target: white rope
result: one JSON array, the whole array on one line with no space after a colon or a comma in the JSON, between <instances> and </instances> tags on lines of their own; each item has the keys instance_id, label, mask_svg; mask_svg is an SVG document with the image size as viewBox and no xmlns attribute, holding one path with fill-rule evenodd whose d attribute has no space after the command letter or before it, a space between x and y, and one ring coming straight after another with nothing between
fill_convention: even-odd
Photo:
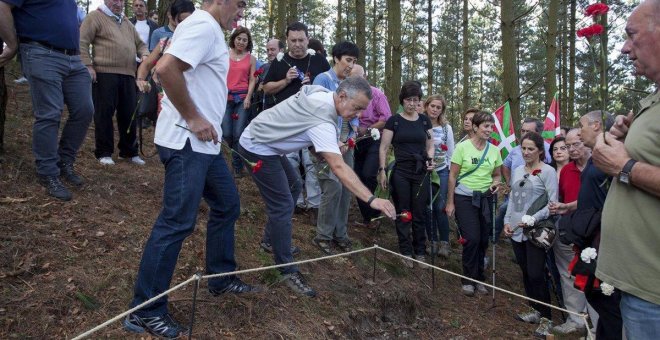
<instances>
[{"instance_id":1,"label":"white rope","mask_svg":"<svg viewBox=\"0 0 660 340\"><path fill-rule=\"evenodd\" d=\"M370 247L343 253L316 258L298 261L289 263L256 268L247 269L224 273L205 275L196 274L187 280L152 298L112 318L72 339L75 340L83 339L145 306L166 295L181 288L191 282L200 280L255 272L262 271L295 265L317 262L339 257L343 257L359 253L377 249L394 255L435 269L448 274L484 285L496 290L530 301L561 311L581 317L584 319L588 334L589 339L594 339L587 322L588 314L574 312L521 295L480 281L472 279L445 269L422 262L381 247L376 245Z\"/></svg>"}]
</instances>

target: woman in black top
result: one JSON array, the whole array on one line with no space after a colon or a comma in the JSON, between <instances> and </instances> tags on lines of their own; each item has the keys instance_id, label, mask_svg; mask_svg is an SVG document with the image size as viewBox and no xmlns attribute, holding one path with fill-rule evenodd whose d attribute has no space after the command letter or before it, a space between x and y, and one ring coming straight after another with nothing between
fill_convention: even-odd
<instances>
[{"instance_id":1,"label":"woman in black top","mask_svg":"<svg viewBox=\"0 0 660 340\"><path fill-rule=\"evenodd\" d=\"M396 221L396 228L399 241L399 250L401 254L421 261L425 261L425 240L426 207L429 196L429 180L428 171L433 171L434 165L432 160L434 153L432 134L432 125L428 117L417 113L417 104L421 101L422 93L420 83L413 81L407 81L402 86L399 99L405 110L400 114L394 115L387 121L382 134L379 152L379 167L378 179L381 186L387 188L386 162L388 149L391 144L394 148L395 162L390 179L392 196L398 214L405 210L412 214L412 221L403 222L400 216ZM403 261L407 266L412 267L412 261ZM412 223L412 239L409 237Z\"/></svg>"}]
</instances>

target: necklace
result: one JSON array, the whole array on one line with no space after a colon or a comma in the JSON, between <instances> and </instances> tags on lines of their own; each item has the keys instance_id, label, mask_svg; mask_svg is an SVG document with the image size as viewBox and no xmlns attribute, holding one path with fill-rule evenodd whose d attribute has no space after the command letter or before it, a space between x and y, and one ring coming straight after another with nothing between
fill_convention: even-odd
<instances>
[{"instance_id":1,"label":"necklace","mask_svg":"<svg viewBox=\"0 0 660 340\"><path fill-rule=\"evenodd\" d=\"M232 50L233 57L231 58L235 61L239 61L243 59L247 53L242 53L244 54L239 55L235 52Z\"/></svg>"}]
</instances>

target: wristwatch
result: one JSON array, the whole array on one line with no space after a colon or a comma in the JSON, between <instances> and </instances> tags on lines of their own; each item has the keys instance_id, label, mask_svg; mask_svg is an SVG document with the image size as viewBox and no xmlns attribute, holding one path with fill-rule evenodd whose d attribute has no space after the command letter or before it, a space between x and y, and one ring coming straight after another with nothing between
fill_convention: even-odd
<instances>
[{"instance_id":1,"label":"wristwatch","mask_svg":"<svg viewBox=\"0 0 660 340\"><path fill-rule=\"evenodd\" d=\"M628 184L630 183L631 173L633 167L637 161L633 159L631 159L627 161L627 162L624 166L620 173L619 172L618 180L623 183Z\"/></svg>"}]
</instances>

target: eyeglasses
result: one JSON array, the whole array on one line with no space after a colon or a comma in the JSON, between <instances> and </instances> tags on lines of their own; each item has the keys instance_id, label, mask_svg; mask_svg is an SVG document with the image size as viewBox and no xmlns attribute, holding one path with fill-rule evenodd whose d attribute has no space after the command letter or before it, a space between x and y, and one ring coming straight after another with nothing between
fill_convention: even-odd
<instances>
[{"instance_id":1,"label":"eyeglasses","mask_svg":"<svg viewBox=\"0 0 660 340\"><path fill-rule=\"evenodd\" d=\"M418 103L420 102L420 99L416 97L409 97L411 98L406 98L405 97L404 102L417 104Z\"/></svg>"},{"instance_id":2,"label":"eyeglasses","mask_svg":"<svg viewBox=\"0 0 660 340\"><path fill-rule=\"evenodd\" d=\"M554 147L552 151L554 152L557 151L562 150L560 151L565 151L569 148L566 146L562 146L558 147Z\"/></svg>"},{"instance_id":3,"label":"eyeglasses","mask_svg":"<svg viewBox=\"0 0 660 340\"><path fill-rule=\"evenodd\" d=\"M525 184L529 176L529 174L525 174L523 177L523 180L520 181L519 186L519 187L523 187Z\"/></svg>"},{"instance_id":4,"label":"eyeglasses","mask_svg":"<svg viewBox=\"0 0 660 340\"><path fill-rule=\"evenodd\" d=\"M576 142L571 144L567 144L567 149L571 149L574 148L576 149L582 146L584 144L581 141L580 142Z\"/></svg>"}]
</instances>

